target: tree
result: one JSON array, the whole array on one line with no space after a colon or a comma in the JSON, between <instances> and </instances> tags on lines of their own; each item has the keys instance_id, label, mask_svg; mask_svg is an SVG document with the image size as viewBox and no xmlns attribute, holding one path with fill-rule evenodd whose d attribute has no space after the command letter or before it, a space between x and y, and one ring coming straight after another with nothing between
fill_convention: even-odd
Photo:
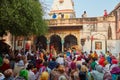
<instances>
[{"instance_id":1,"label":"tree","mask_svg":"<svg viewBox=\"0 0 120 80\"><path fill-rule=\"evenodd\" d=\"M43 12L40 2L39 4L39 0L1 0L0 6L1 4L0 11L0 36L2 36L8 32L9 32L13 35L18 36L22 36L35 35L33 34L37 35L40 35L45 34L48 28L46 22L45 24L45 20L43 18Z\"/></svg>"}]
</instances>

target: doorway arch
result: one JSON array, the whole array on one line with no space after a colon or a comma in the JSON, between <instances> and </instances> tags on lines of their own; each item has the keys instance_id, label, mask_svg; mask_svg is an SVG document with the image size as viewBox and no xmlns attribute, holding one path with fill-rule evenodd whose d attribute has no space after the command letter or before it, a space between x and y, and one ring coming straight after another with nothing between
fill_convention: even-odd
<instances>
[{"instance_id":1,"label":"doorway arch","mask_svg":"<svg viewBox=\"0 0 120 80\"><path fill-rule=\"evenodd\" d=\"M53 47L54 47L57 52L61 52L62 51L62 47L61 40L60 36L56 35L52 35L50 38L50 50L52 46Z\"/></svg>"},{"instance_id":2,"label":"doorway arch","mask_svg":"<svg viewBox=\"0 0 120 80\"><path fill-rule=\"evenodd\" d=\"M77 38L73 35L69 34L71 35L67 35L64 39L64 48L68 48L67 49L72 47L73 46L79 44L77 42Z\"/></svg>"},{"instance_id":3,"label":"doorway arch","mask_svg":"<svg viewBox=\"0 0 120 80\"><path fill-rule=\"evenodd\" d=\"M46 50L47 48L47 38L46 37L42 35L43 36L38 36L37 38L36 45L36 49L42 50L40 49L42 49Z\"/></svg>"}]
</instances>

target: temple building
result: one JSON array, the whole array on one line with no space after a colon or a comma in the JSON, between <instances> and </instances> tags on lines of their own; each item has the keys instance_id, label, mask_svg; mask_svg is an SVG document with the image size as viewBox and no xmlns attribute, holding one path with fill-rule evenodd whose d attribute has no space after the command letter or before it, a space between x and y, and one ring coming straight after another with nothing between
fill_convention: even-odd
<instances>
[{"instance_id":1,"label":"temple building","mask_svg":"<svg viewBox=\"0 0 120 80\"><path fill-rule=\"evenodd\" d=\"M30 40L28 37L27 41L23 41L21 38L17 39L16 44L20 43L20 46L16 45L16 49L20 49L26 46L22 44L25 43L27 43L26 48L28 45L28 48L32 49L35 44L36 48L43 49L50 51L51 48L53 48L58 52L62 52L67 49L70 48L75 48L85 52L85 51L89 53L92 49L92 51L96 51L99 53L103 52L104 53L109 50L110 51L115 54L118 54L116 53L120 52L119 47L120 49L120 31L117 33L118 30L120 30L120 7L116 7L115 10L118 11L118 16L113 15L112 12L109 14L106 13L106 10L104 15L103 13L103 16L95 17L88 17L86 12L85 11L83 16L82 14L82 18L76 18L75 12L74 9L74 4L73 0L54 0L53 3L52 7L49 13L50 19L46 19L49 29L47 34L42 36L38 36L30 38Z\"/></svg>"},{"instance_id":2,"label":"temple building","mask_svg":"<svg viewBox=\"0 0 120 80\"><path fill-rule=\"evenodd\" d=\"M52 19L45 20L48 22L49 26L49 30L48 34L43 37L46 38L47 45L46 49L48 50L51 49L51 46L55 48L58 51L62 51L62 53L65 49L77 47L78 48L81 50L86 51L88 52L92 50L92 51L103 52L105 53L108 50L111 50L111 44L110 47L108 41L109 40L116 40L116 36L115 17L116 16L107 14L106 10L105 9L105 14L102 15L104 16L96 17L87 17L87 15L85 11L82 17L83 18L76 18L74 9L74 5L73 0L54 0L52 7L49 14L51 18ZM97 49L96 46L98 44L100 44L101 49ZM44 36L40 37L39 38L44 38L42 37ZM108 49L107 49L108 45L109 47ZM38 39L40 40L42 39Z\"/></svg>"}]
</instances>

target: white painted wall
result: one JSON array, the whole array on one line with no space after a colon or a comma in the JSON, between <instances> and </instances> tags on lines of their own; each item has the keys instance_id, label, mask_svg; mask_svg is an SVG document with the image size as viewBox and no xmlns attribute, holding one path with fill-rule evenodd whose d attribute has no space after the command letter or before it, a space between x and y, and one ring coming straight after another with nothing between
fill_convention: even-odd
<instances>
[{"instance_id":1,"label":"white painted wall","mask_svg":"<svg viewBox=\"0 0 120 80\"><path fill-rule=\"evenodd\" d=\"M85 44L83 47L83 52L85 52L85 51L89 54L91 50L91 40L87 40L86 39Z\"/></svg>"},{"instance_id":2,"label":"white painted wall","mask_svg":"<svg viewBox=\"0 0 120 80\"><path fill-rule=\"evenodd\" d=\"M54 0L51 10L51 11L56 10L60 10L69 9L74 10L74 8L72 4L72 1L70 0L64 0L64 2L62 3L59 2L59 0Z\"/></svg>"},{"instance_id":3,"label":"white painted wall","mask_svg":"<svg viewBox=\"0 0 120 80\"><path fill-rule=\"evenodd\" d=\"M120 40L108 40L107 43L107 50L111 52L113 55L118 56L118 53L120 53Z\"/></svg>"},{"instance_id":4,"label":"white painted wall","mask_svg":"<svg viewBox=\"0 0 120 80\"><path fill-rule=\"evenodd\" d=\"M105 53L108 49L107 50L107 45L109 41L107 43L108 37L108 30L109 24L110 24L112 32L112 40L114 43L115 45L115 42L116 38L116 34L115 31L116 33L115 23L111 21L112 22L102 21L100 22L99 22L96 24L94 25L98 25L96 27L96 31L92 31L92 28L94 24L83 24L83 30L81 32L81 37L79 38L86 38L86 40L85 44L83 48L83 51L87 51L89 53L91 49L91 45L92 45L92 51L96 51L99 55L101 51L102 52ZM96 50L95 47L95 43L97 42L101 42L102 44L102 49L100 50ZM115 54L119 52L120 52L119 49L120 51L120 43L117 41L116 43L119 43L117 44L116 45L117 45L118 49L117 47L116 50L112 50L112 53ZM93 36L94 39L91 44L91 38ZM89 39L88 41L88 37L89 35Z\"/></svg>"}]
</instances>

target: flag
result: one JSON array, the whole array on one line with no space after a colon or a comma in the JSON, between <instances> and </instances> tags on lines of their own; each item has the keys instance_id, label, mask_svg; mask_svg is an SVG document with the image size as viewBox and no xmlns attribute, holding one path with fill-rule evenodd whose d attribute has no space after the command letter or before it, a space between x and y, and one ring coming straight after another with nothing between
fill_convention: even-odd
<instances>
[{"instance_id":1,"label":"flag","mask_svg":"<svg viewBox=\"0 0 120 80\"><path fill-rule=\"evenodd\" d=\"M92 42L94 39L94 37L92 35L91 38Z\"/></svg>"}]
</instances>

